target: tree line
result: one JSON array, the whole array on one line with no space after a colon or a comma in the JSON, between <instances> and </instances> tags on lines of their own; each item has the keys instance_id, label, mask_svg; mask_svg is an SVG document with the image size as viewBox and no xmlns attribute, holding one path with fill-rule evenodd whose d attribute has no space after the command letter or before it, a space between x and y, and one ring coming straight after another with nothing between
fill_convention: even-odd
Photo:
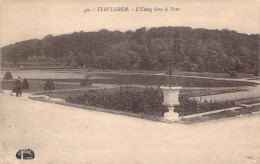
<instances>
[{"instance_id":1,"label":"tree line","mask_svg":"<svg viewBox=\"0 0 260 164\"><path fill-rule=\"evenodd\" d=\"M193 29L189 27L162 27L146 29L145 27L130 31L123 32L119 31L109 31L104 29L94 32L77 32L55 36L51 35L47 35L42 39L33 39L15 43L1 48L1 62L3 66L8 62L15 66L19 65L21 61L33 63L34 62L61 63L65 66L70 67L78 67L95 68L119 70L165 70L170 66L185 71L220 71L224 72L231 71L244 72L248 70L256 70L259 66L259 48L260 34L251 34L251 35L239 33L235 31L226 29L221 30Z\"/></svg>"}]
</instances>

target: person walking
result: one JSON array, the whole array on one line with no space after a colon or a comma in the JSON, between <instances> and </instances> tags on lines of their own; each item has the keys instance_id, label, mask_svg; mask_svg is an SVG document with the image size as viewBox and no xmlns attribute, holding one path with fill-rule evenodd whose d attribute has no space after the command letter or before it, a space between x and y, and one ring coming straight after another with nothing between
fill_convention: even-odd
<instances>
[{"instance_id":1,"label":"person walking","mask_svg":"<svg viewBox=\"0 0 260 164\"><path fill-rule=\"evenodd\" d=\"M11 92L11 96L12 96L14 92L15 94L17 90L17 86L16 83L17 79L14 79L13 84L12 91Z\"/></svg>"},{"instance_id":2,"label":"person walking","mask_svg":"<svg viewBox=\"0 0 260 164\"><path fill-rule=\"evenodd\" d=\"M19 75L18 78L16 81L16 94L17 98L20 94L21 97L22 93L22 84L20 80L21 80L21 78Z\"/></svg>"}]
</instances>

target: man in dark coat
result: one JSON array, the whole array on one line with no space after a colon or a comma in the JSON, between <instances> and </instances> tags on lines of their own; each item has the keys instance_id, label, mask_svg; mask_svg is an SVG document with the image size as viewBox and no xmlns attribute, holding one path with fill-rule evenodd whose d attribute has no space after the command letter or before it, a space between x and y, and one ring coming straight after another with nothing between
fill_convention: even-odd
<instances>
[{"instance_id":1,"label":"man in dark coat","mask_svg":"<svg viewBox=\"0 0 260 164\"><path fill-rule=\"evenodd\" d=\"M16 80L18 79L14 79L13 84L12 92L11 91L11 95L12 97L12 93L17 93L16 92L17 87L16 84Z\"/></svg>"},{"instance_id":2,"label":"man in dark coat","mask_svg":"<svg viewBox=\"0 0 260 164\"><path fill-rule=\"evenodd\" d=\"M20 95L21 97L22 93L22 84L20 80L21 79L20 75L16 81L16 96L19 96Z\"/></svg>"}]
</instances>

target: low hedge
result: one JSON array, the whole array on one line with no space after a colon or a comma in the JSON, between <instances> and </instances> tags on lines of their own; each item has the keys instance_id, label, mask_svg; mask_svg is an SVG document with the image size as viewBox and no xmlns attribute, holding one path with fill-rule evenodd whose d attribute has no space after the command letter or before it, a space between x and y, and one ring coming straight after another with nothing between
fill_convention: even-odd
<instances>
[{"instance_id":1,"label":"low hedge","mask_svg":"<svg viewBox=\"0 0 260 164\"><path fill-rule=\"evenodd\" d=\"M182 94L183 95L179 95L179 97L180 105L175 108L175 111L179 113L181 115L179 116L184 116L194 114L206 112L213 111L217 110L222 109L228 108L236 106L235 101L220 101L222 102L214 101L209 101L199 102L198 100L194 99L189 99L189 96Z\"/></svg>"},{"instance_id":2,"label":"low hedge","mask_svg":"<svg viewBox=\"0 0 260 164\"><path fill-rule=\"evenodd\" d=\"M91 90L87 91L83 94L76 96L68 96L66 99L67 102L86 105L91 106L101 107L109 109L124 111L136 113L143 113L149 115L163 116L164 112L168 111L166 106L162 105L163 101L163 94L161 90L153 89L154 88L136 89L130 89L121 87L120 89L116 90L112 91L114 92L104 90L101 92L97 90Z\"/></svg>"}]
</instances>

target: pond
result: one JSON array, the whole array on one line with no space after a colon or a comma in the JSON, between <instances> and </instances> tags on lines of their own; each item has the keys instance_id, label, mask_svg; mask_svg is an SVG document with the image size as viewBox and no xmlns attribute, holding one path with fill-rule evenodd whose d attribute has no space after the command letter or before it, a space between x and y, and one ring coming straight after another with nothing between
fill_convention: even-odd
<instances>
[{"instance_id":1,"label":"pond","mask_svg":"<svg viewBox=\"0 0 260 164\"><path fill-rule=\"evenodd\" d=\"M69 71L60 71L54 70L56 71L46 70L23 70L21 71L11 71L14 78L21 76L21 78L34 79L44 80L49 78L58 80L66 82L80 82L81 79L88 75L92 75L91 80L95 83L118 84L126 85L128 84L151 85L157 85L170 84L169 77L162 75L154 75L142 73L130 73L108 72L97 72L77 71L73 70ZM228 80L220 80L205 78L188 77L180 76L173 76L171 83L179 85L183 87L229 87L246 86L255 85L255 83L251 82L236 81ZM1 78L3 78L4 72L1 72Z\"/></svg>"}]
</instances>

